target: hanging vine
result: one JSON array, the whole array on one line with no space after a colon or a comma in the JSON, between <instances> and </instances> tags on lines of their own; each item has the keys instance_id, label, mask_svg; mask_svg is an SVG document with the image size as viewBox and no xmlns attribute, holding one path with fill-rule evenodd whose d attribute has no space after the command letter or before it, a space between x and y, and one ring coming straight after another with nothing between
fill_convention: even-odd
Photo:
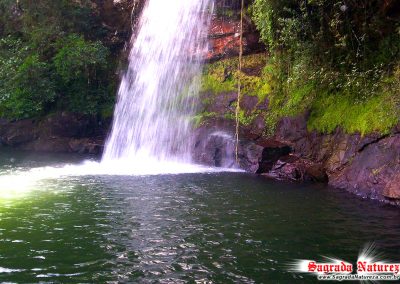
<instances>
[{"instance_id":1,"label":"hanging vine","mask_svg":"<svg viewBox=\"0 0 400 284\"><path fill-rule=\"evenodd\" d=\"M236 122L235 137L236 142L235 145L235 155L236 163L239 164L239 133L240 121L239 117L240 111L241 87L241 72L242 68L243 46L243 31L244 9L244 0L241 0L240 24L240 30L239 49L239 53L238 74L238 85L237 100L235 114L235 124Z\"/></svg>"}]
</instances>

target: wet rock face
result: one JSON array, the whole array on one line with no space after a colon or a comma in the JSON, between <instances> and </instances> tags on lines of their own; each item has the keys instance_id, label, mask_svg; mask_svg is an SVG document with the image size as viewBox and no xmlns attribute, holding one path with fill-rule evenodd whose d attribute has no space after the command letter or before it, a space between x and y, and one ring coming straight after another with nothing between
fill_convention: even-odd
<instances>
[{"instance_id":1,"label":"wet rock face","mask_svg":"<svg viewBox=\"0 0 400 284\"><path fill-rule=\"evenodd\" d=\"M300 182L311 182L328 183L328 178L324 166L312 160L302 157L293 151L292 147L284 142L273 139L258 139L254 142L263 149L260 157L259 158L259 164L256 173L261 174L267 177L279 180L284 180Z\"/></svg>"},{"instance_id":2,"label":"wet rock face","mask_svg":"<svg viewBox=\"0 0 400 284\"><path fill-rule=\"evenodd\" d=\"M388 181L383 191L383 194L386 198L391 199L400 199L400 174L398 169L397 172L394 176L393 176L391 180Z\"/></svg>"},{"instance_id":3,"label":"wet rock face","mask_svg":"<svg viewBox=\"0 0 400 284\"><path fill-rule=\"evenodd\" d=\"M215 61L223 58L235 56L239 55L240 45L240 20L233 18L226 18L216 15L212 18L209 36L210 48L206 57L208 61ZM244 54L252 53L263 50L264 46L260 42L259 34L250 20L246 19L243 28L243 50Z\"/></svg>"},{"instance_id":4,"label":"wet rock face","mask_svg":"<svg viewBox=\"0 0 400 284\"><path fill-rule=\"evenodd\" d=\"M58 152L71 153L94 154L101 154L109 122L105 122L99 121L92 117L83 115L63 112L54 114L46 117L40 120L34 120L30 119L11 122L7 121L0 121L0 144L10 146L30 151L45 152Z\"/></svg>"},{"instance_id":5,"label":"wet rock face","mask_svg":"<svg viewBox=\"0 0 400 284\"><path fill-rule=\"evenodd\" d=\"M193 136L193 158L195 162L212 166L229 168L230 167L239 167L249 172L256 172L259 166L259 162L263 147L257 144L253 141L249 139L241 139L238 148L238 162L236 162L236 146L234 126L232 122L224 120L213 120L207 122L195 129Z\"/></svg>"},{"instance_id":6,"label":"wet rock face","mask_svg":"<svg viewBox=\"0 0 400 284\"><path fill-rule=\"evenodd\" d=\"M235 135L235 127L232 121L221 119L213 119L206 122L195 130L194 139L193 156L195 162L220 167L239 167L249 172L261 174L274 179L294 181L327 182L328 178L324 166L306 158L301 158L295 154L289 144L273 139L263 139L251 133L251 129L240 128L240 139L238 149L238 163L236 162L235 151L236 146Z\"/></svg>"},{"instance_id":7,"label":"wet rock face","mask_svg":"<svg viewBox=\"0 0 400 284\"><path fill-rule=\"evenodd\" d=\"M400 171L400 135L395 135L380 139L374 140L357 151L353 153L351 160L344 162L342 170L331 171L331 184L336 187L346 188L361 195L373 198L377 198L386 197L392 199L400 199L400 185L399 181Z\"/></svg>"},{"instance_id":8,"label":"wet rock face","mask_svg":"<svg viewBox=\"0 0 400 284\"><path fill-rule=\"evenodd\" d=\"M43 137L45 135L51 137L75 137L80 138L85 136L95 134L91 132L94 130L93 126L95 123L92 117L79 114L74 114L66 112L58 113L57 114L51 115L43 119L39 124L39 131Z\"/></svg>"},{"instance_id":9,"label":"wet rock face","mask_svg":"<svg viewBox=\"0 0 400 284\"><path fill-rule=\"evenodd\" d=\"M325 170L321 164L317 164L310 160L300 158L294 154L290 154L279 158L273 165L271 169L262 175L275 179L280 180L284 180L306 182L312 182L327 183L328 179Z\"/></svg>"},{"instance_id":10,"label":"wet rock face","mask_svg":"<svg viewBox=\"0 0 400 284\"><path fill-rule=\"evenodd\" d=\"M207 61L215 61L220 59L239 55L240 45L240 34L241 30L240 25L240 20L241 0L215 0L214 13L211 21L210 30L208 36L210 47L206 57ZM245 15L243 23L243 40L242 45L244 54L254 53L265 50L265 46L260 43L260 35L251 19ZM252 0L244 0L245 10L254 1Z\"/></svg>"},{"instance_id":11,"label":"wet rock face","mask_svg":"<svg viewBox=\"0 0 400 284\"><path fill-rule=\"evenodd\" d=\"M5 145L12 146L18 146L25 143L29 142L37 138L38 135L36 127L36 121L31 119L27 120L24 120L10 123L6 121L2 121L0 124L0 142Z\"/></svg>"},{"instance_id":12,"label":"wet rock face","mask_svg":"<svg viewBox=\"0 0 400 284\"><path fill-rule=\"evenodd\" d=\"M102 21L102 25L108 32L106 40L108 46L110 46L114 52L119 52L128 44L131 34L135 32L142 11L147 1L148 0L91 0ZM240 44L240 1L236 0L218 0L215 4L215 12L212 19L208 36L210 46L209 50L205 56L207 60L214 61L226 57L235 56L239 54ZM260 38L259 34L251 20L246 17L244 21L243 32L243 49L245 54L256 52L264 49L264 47L260 42ZM245 1L246 7L253 1Z\"/></svg>"},{"instance_id":13,"label":"wet rock face","mask_svg":"<svg viewBox=\"0 0 400 284\"><path fill-rule=\"evenodd\" d=\"M135 29L139 19L142 10L147 0L91 0L102 21L102 25L108 32L106 40L108 45L115 51L118 51L124 48L125 44L129 41L130 36Z\"/></svg>"},{"instance_id":14,"label":"wet rock face","mask_svg":"<svg viewBox=\"0 0 400 284\"><path fill-rule=\"evenodd\" d=\"M301 157L310 159L316 163L321 164L326 171L330 183L333 187L342 188L365 197L383 200L387 200L399 204L400 196L400 135L396 127L391 135L386 135L373 134L362 137L358 134L348 135L339 130L332 134L327 135L319 134L315 132L308 132L306 126L306 116L300 116L295 118L286 118L281 121L276 132L275 139L289 143L293 149L293 153Z\"/></svg>"},{"instance_id":15,"label":"wet rock face","mask_svg":"<svg viewBox=\"0 0 400 284\"><path fill-rule=\"evenodd\" d=\"M259 166L257 173L265 173L271 171L280 158L289 155L292 151L292 149L287 145L274 140L266 140L262 141L257 141L259 145L263 147L262 155L261 156Z\"/></svg>"},{"instance_id":16,"label":"wet rock face","mask_svg":"<svg viewBox=\"0 0 400 284\"><path fill-rule=\"evenodd\" d=\"M240 131L239 156L240 166L247 171L260 174L273 179L306 182L323 182L337 188L342 188L361 196L385 201L400 205L400 133L396 127L390 135L371 134L363 137L358 134L349 135L339 130L331 134L323 134L307 131L307 115L290 118L284 118L278 125L274 137L266 139L261 135L255 135L254 130L256 119L251 125L241 126ZM220 118L218 119L210 119L197 129L195 154L201 153L202 158L197 161L221 167L220 158L223 152L234 160L235 141L232 140L234 136L234 122ZM224 93L214 106L214 111L222 111L226 109L230 96ZM210 139L212 133L221 130L229 134L230 140Z\"/></svg>"}]
</instances>

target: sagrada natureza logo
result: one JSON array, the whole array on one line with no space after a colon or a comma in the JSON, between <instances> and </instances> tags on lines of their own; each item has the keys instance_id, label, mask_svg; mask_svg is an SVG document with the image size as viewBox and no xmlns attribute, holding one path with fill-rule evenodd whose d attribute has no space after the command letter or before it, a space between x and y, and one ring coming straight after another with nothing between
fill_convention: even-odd
<instances>
[{"instance_id":1,"label":"sagrada natureza logo","mask_svg":"<svg viewBox=\"0 0 400 284\"><path fill-rule=\"evenodd\" d=\"M344 281L350 280L353 281L396 281L400 280L400 262L396 263L381 259L381 257L374 244L372 243L366 245L364 249L360 252L356 265L336 258L328 257L323 257L324 261L320 262L309 260L299 259L289 264L289 271L297 273L310 273L316 275L319 280Z\"/></svg>"}]
</instances>

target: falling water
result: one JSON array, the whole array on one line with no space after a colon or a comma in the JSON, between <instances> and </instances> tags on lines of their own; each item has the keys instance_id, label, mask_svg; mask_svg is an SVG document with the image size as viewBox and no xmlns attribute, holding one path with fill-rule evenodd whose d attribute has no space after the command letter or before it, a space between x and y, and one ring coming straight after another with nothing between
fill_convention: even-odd
<instances>
[{"instance_id":1,"label":"falling water","mask_svg":"<svg viewBox=\"0 0 400 284\"><path fill-rule=\"evenodd\" d=\"M119 91L112 130L105 147L105 152L101 163L87 161L80 165L62 165L55 167L34 168L29 170L16 170L8 173L0 174L0 196L18 196L35 188L41 181L69 176L112 175L141 175L207 172L218 171L216 169L190 164L190 119L194 111L199 85L196 79L201 72L202 60L207 49L207 35L212 9L212 0L147 0L147 4L144 8L136 35L132 36L132 45L129 58L129 67L122 79Z\"/></svg>"},{"instance_id":2,"label":"falling water","mask_svg":"<svg viewBox=\"0 0 400 284\"><path fill-rule=\"evenodd\" d=\"M190 121L194 111L199 86L198 81L202 65L202 60L207 50L207 33L213 6L213 0L148 0L144 9L136 36L132 36L132 47L130 52L128 69L122 79L119 91L112 130L107 142L102 162L86 161L80 165L68 164L28 169L14 169L9 172L0 172L0 198L14 198L38 188L43 188L40 183L49 180L73 176L116 175L148 175L229 171L238 171L235 169L213 168L191 164L190 153Z\"/></svg>"},{"instance_id":3,"label":"falling water","mask_svg":"<svg viewBox=\"0 0 400 284\"><path fill-rule=\"evenodd\" d=\"M147 4L143 11L137 34L132 36L132 47L130 52L128 69L122 79L118 95L118 100L115 110L112 130L107 142L102 162L107 162L116 160L143 161L155 160L160 161L190 162L190 118L193 113L199 85L196 79L201 71L202 59L207 48L207 42L206 38L212 7L212 0L148 0Z\"/></svg>"}]
</instances>

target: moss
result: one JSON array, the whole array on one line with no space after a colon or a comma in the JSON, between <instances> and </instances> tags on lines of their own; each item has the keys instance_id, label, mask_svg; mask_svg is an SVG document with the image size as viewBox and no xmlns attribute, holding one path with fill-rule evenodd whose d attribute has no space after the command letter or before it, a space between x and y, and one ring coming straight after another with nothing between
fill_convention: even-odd
<instances>
[{"instance_id":1,"label":"moss","mask_svg":"<svg viewBox=\"0 0 400 284\"><path fill-rule=\"evenodd\" d=\"M222 76L220 77L219 75L215 74L208 74L203 76L202 82L202 86L201 91L204 92L209 92L215 94L220 94L220 93L233 91L236 89L235 85L233 81L225 81Z\"/></svg>"},{"instance_id":2,"label":"moss","mask_svg":"<svg viewBox=\"0 0 400 284\"><path fill-rule=\"evenodd\" d=\"M240 110L239 113L239 123L244 126L248 126L252 124L256 118L260 113L261 112L257 110L249 113L243 110ZM229 112L224 115L224 118L227 119L232 120L236 120L235 113L233 112Z\"/></svg>"},{"instance_id":3,"label":"moss","mask_svg":"<svg viewBox=\"0 0 400 284\"><path fill-rule=\"evenodd\" d=\"M311 110L311 115L307 125L310 130L316 130L320 132L329 133L333 132L338 127L342 127L346 133L354 133L358 132L364 135L372 132L389 133L392 128L399 122L400 113L398 104L389 93L383 93L363 100L354 100L353 96L338 94L323 94L314 101Z\"/></svg>"},{"instance_id":4,"label":"moss","mask_svg":"<svg viewBox=\"0 0 400 284\"><path fill-rule=\"evenodd\" d=\"M259 103L264 102L266 98L271 91L271 87L266 79L262 70L268 60L265 54L256 54L256 55L243 56L242 67L242 72L238 72L238 58L232 58L219 61L206 66L203 74L201 92L209 94L203 98L202 103L206 106L212 104L213 100L213 96L217 96L224 93L232 92L236 92L238 87L239 77L241 84L241 92L242 96L257 96ZM242 125L250 125L261 111L256 110L248 111L240 110L239 115L239 120ZM235 120L235 115L233 111L230 111L222 116L227 119ZM198 120L202 121L210 116L199 115Z\"/></svg>"},{"instance_id":5,"label":"moss","mask_svg":"<svg viewBox=\"0 0 400 284\"><path fill-rule=\"evenodd\" d=\"M279 71L282 65L271 63L264 69L271 75L269 79L272 89L269 97L269 108L266 118L266 135L272 135L278 122L284 117L292 117L310 110L310 116L308 120L308 129L324 133L331 133L340 127L348 134L359 133L363 135L374 132L386 134L400 121L400 100L398 93L400 86L400 70L396 69L392 74L385 74L371 82L365 81L365 74L353 74L340 76L329 84L322 84L318 77L307 71L300 60L299 65L291 67L293 74L282 75ZM327 75L327 70L322 73ZM347 80L343 76L348 76Z\"/></svg>"},{"instance_id":6,"label":"moss","mask_svg":"<svg viewBox=\"0 0 400 284\"><path fill-rule=\"evenodd\" d=\"M209 92L217 95L226 92L232 92L237 90L239 77L241 79L242 93L251 96L258 96L261 102L266 97L267 92L271 89L263 84L265 83L260 74L246 74L245 70L249 70L253 71L259 69L261 70L266 63L267 58L265 54L257 54L255 55L243 56L242 67L242 72L237 71L239 62L237 57L223 60L210 64L206 66L203 74L201 92Z\"/></svg>"},{"instance_id":7,"label":"moss","mask_svg":"<svg viewBox=\"0 0 400 284\"><path fill-rule=\"evenodd\" d=\"M389 133L392 128L399 122L400 114L400 109L397 97L391 92L386 91L369 97L360 99L357 94L352 94L340 92L332 93L326 90L320 90L311 82L290 91L273 93L270 97L270 107L266 117L266 135L273 135L276 125L282 117L292 117L310 110L310 116L308 120L308 129L317 131L323 133L331 133L339 127L349 134L358 133L365 135L372 132Z\"/></svg>"},{"instance_id":8,"label":"moss","mask_svg":"<svg viewBox=\"0 0 400 284\"><path fill-rule=\"evenodd\" d=\"M248 114L243 110L240 110L239 113L239 121L241 125L248 126L252 124L257 116L259 115L259 111L254 111Z\"/></svg>"},{"instance_id":9,"label":"moss","mask_svg":"<svg viewBox=\"0 0 400 284\"><path fill-rule=\"evenodd\" d=\"M289 86L284 89L276 89L270 93L268 97L269 101L269 107L268 112L266 116L266 127L265 134L269 136L273 135L275 131L277 123L284 117L293 117L300 114L305 112L312 104L313 100L315 96L315 86L313 81L309 81L301 84L302 85L295 85ZM277 85L277 82L271 82L272 86L273 84Z\"/></svg>"},{"instance_id":10,"label":"moss","mask_svg":"<svg viewBox=\"0 0 400 284\"><path fill-rule=\"evenodd\" d=\"M264 101L267 96L270 92L271 88L267 81L263 78L258 76L251 76L247 75L242 72L236 72L235 76L235 80L237 81L240 75L241 85L241 91L244 95L251 96L256 96L258 97L258 101L260 102Z\"/></svg>"},{"instance_id":11,"label":"moss","mask_svg":"<svg viewBox=\"0 0 400 284\"><path fill-rule=\"evenodd\" d=\"M205 120L209 118L212 118L217 116L217 114L213 112L201 112L203 113L199 113L192 117L192 120L195 127L196 128L202 125Z\"/></svg>"},{"instance_id":12,"label":"moss","mask_svg":"<svg viewBox=\"0 0 400 284\"><path fill-rule=\"evenodd\" d=\"M308 129L324 133L330 133L339 127L349 134L358 133L365 135L373 132L388 133L399 122L400 114L400 98L397 93L400 88L400 63L394 72L383 75L368 85L365 74L343 74L328 80L329 84L322 83L320 76L330 74L328 70L320 70L321 74L310 71L306 64L307 60L299 60L292 66L286 66L284 61L273 58L267 59L265 55L253 55L243 57L243 72L237 71L238 58L227 59L208 65L203 76L202 91L210 93L204 100L205 105L213 103L213 95L236 91L239 77L242 84L242 96L257 96L260 104L269 99L268 110L265 114L266 126L265 135L273 135L277 124L283 117L293 117L309 111ZM262 111L258 110L248 111L241 110L239 114L239 120L242 125L250 125ZM223 116L228 119L235 119L234 111L230 111Z\"/></svg>"}]
</instances>

